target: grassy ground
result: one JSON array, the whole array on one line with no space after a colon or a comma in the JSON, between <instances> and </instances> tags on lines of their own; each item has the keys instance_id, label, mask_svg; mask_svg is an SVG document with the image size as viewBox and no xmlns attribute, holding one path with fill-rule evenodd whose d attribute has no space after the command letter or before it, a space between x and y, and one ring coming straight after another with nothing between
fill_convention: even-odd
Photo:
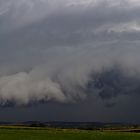
<instances>
[{"instance_id":1,"label":"grassy ground","mask_svg":"<svg viewBox=\"0 0 140 140\"><path fill-rule=\"evenodd\" d=\"M118 132L101 132L89 131L71 130L64 130L48 129L44 130L38 129L35 130L35 129L12 128L13 129L9 128L0 128L0 140L140 140L140 134L136 133Z\"/></svg>"}]
</instances>

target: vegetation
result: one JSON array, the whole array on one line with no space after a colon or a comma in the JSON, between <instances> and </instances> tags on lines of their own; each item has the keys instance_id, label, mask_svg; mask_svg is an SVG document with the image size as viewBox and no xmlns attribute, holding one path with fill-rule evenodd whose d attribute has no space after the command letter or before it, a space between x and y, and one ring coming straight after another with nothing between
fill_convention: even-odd
<instances>
[{"instance_id":1,"label":"vegetation","mask_svg":"<svg viewBox=\"0 0 140 140\"><path fill-rule=\"evenodd\" d=\"M107 132L95 131L82 130L70 129L62 129L44 128L33 128L35 127L30 128L26 127L11 127L13 126L6 127L2 126L4 127L0 127L0 140L140 140L140 134L138 133L121 132L105 131Z\"/></svg>"}]
</instances>

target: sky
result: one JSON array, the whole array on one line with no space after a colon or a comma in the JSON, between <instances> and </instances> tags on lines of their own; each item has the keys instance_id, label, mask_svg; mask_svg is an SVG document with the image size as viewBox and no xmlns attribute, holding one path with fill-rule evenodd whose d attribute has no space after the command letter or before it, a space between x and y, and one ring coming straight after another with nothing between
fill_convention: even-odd
<instances>
[{"instance_id":1,"label":"sky","mask_svg":"<svg viewBox=\"0 0 140 140\"><path fill-rule=\"evenodd\" d=\"M140 0L52 0L0 0L0 121L89 121L112 122L129 122L140 123L140 114L139 110L140 100L140 13Z\"/></svg>"}]
</instances>

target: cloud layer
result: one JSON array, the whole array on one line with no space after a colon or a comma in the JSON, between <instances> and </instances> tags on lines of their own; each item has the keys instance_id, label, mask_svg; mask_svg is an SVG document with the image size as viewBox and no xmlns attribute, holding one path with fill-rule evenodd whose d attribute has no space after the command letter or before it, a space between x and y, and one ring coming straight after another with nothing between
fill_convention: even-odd
<instances>
[{"instance_id":1,"label":"cloud layer","mask_svg":"<svg viewBox=\"0 0 140 140\"><path fill-rule=\"evenodd\" d=\"M140 2L137 0L134 1L130 0L117 1L113 0L60 0L19 0L0 0L0 81L0 101L2 105L4 105L10 102L17 104L28 104L32 102L47 101L51 100L61 102L74 102L80 99L85 99L92 94L105 100L113 102L118 99L121 95L126 95L133 96L139 93L140 55L139 57L140 50L139 43L140 33L140 22L139 18L140 8Z\"/></svg>"}]
</instances>

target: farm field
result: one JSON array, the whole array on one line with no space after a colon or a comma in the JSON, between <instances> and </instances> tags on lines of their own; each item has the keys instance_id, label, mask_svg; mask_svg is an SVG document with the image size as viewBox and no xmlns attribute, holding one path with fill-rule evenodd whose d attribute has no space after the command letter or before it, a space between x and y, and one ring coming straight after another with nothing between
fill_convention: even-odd
<instances>
[{"instance_id":1,"label":"farm field","mask_svg":"<svg viewBox=\"0 0 140 140\"><path fill-rule=\"evenodd\" d=\"M57 129L45 129L37 128L39 129L27 128L14 128L9 127L11 128L0 128L0 140L140 140L140 135L139 133L121 132L113 132L109 131L105 132L95 131L77 130Z\"/></svg>"}]
</instances>

